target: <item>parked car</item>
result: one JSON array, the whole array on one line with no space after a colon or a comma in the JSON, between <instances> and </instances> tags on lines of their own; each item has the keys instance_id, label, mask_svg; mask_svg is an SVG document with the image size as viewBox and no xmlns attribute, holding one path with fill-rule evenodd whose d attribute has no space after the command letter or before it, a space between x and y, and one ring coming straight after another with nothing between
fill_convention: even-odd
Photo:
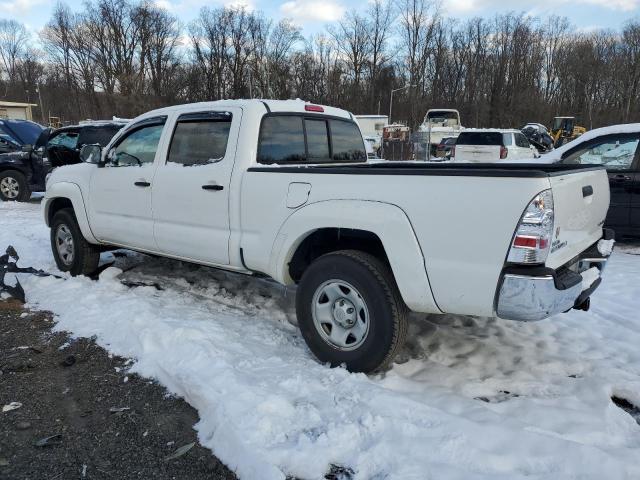
<instances>
[{"instance_id":1,"label":"parked car","mask_svg":"<svg viewBox=\"0 0 640 480\"><path fill-rule=\"evenodd\" d=\"M611 193L611 202L605 225L615 229L618 236L640 236L640 151L638 147L640 140L640 123L632 124L618 125L592 130L587 132L576 139L543 156L542 159L547 162L555 162L567 165L596 165L606 167L608 173Z\"/></svg>"},{"instance_id":2,"label":"parked car","mask_svg":"<svg viewBox=\"0 0 640 480\"><path fill-rule=\"evenodd\" d=\"M495 316L516 320L537 320L573 308L586 309L610 250L610 233L602 230L610 197L605 169L568 165L467 165L408 162L368 162L361 132L348 111L297 101L230 100L169 107L143 114L118 133L105 148L85 144L81 154L86 163L54 170L43 201L43 217L50 229L52 253L59 268L74 275L94 273L103 248L125 248L247 274L268 276L285 285L297 284L296 311L301 332L312 352L323 362L367 372L381 368L391 361L407 335L407 311Z\"/></svg>"},{"instance_id":3,"label":"parked car","mask_svg":"<svg viewBox=\"0 0 640 480\"><path fill-rule=\"evenodd\" d=\"M507 162L513 160L521 160L526 159L533 160L538 157L537 152L520 130L474 129L466 129L458 136L452 158L457 162L473 162L478 163Z\"/></svg>"},{"instance_id":4,"label":"parked car","mask_svg":"<svg viewBox=\"0 0 640 480\"><path fill-rule=\"evenodd\" d=\"M45 190L46 177L52 169L60 166L80 163L79 151L84 144L98 144L105 146L118 130L124 126L125 122L113 121L103 122L87 122L80 125L65 127L56 130L39 128L36 135L26 138L27 142L22 144L20 148L8 153L0 154L0 200L5 201L10 200L25 201L29 200L31 193Z\"/></svg>"},{"instance_id":5,"label":"parked car","mask_svg":"<svg viewBox=\"0 0 640 480\"><path fill-rule=\"evenodd\" d=\"M436 147L435 157L445 159L450 159L455 149L456 142L457 138L455 137L444 137L441 141Z\"/></svg>"},{"instance_id":6,"label":"parked car","mask_svg":"<svg viewBox=\"0 0 640 480\"><path fill-rule=\"evenodd\" d=\"M554 141L552 137L545 126L537 123L530 123L525 125L520 129L525 136L533 146L537 149L539 153L545 153L554 149Z\"/></svg>"}]
</instances>

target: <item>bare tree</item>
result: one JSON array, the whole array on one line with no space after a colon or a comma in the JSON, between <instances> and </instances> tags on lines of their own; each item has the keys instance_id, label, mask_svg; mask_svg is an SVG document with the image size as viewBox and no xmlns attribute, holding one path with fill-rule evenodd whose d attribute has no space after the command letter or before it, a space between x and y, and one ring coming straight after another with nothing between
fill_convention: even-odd
<instances>
[{"instance_id":1,"label":"bare tree","mask_svg":"<svg viewBox=\"0 0 640 480\"><path fill-rule=\"evenodd\" d=\"M8 84L11 84L17 80L17 72L19 63L21 58L26 51L29 38L28 33L25 26L14 20L0 20L0 59L2 63L3 70L7 77Z\"/></svg>"}]
</instances>

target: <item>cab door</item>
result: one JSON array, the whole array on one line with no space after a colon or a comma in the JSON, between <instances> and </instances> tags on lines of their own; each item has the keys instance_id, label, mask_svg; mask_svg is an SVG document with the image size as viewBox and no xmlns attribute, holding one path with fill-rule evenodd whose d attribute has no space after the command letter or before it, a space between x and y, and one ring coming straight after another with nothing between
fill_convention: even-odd
<instances>
[{"instance_id":1,"label":"cab door","mask_svg":"<svg viewBox=\"0 0 640 480\"><path fill-rule=\"evenodd\" d=\"M584 164L601 165L606 167L609 179L610 197L610 204L606 219L605 225L614 229L619 236L629 234L633 228L634 221L640 214L640 200L638 196L640 192L636 187L638 158L637 153L640 137L640 133L622 133L601 136L582 143L567 151L562 158L562 163L573 164ZM636 225L640 228L640 224L636 221Z\"/></svg>"},{"instance_id":2,"label":"cab door","mask_svg":"<svg viewBox=\"0 0 640 480\"><path fill-rule=\"evenodd\" d=\"M96 238L104 242L154 252L158 250L153 235L152 194L156 166L155 162L167 117L156 117L138 122L130 127L111 145L106 153L105 164L96 168L92 175L89 193L90 226Z\"/></svg>"},{"instance_id":3,"label":"cab door","mask_svg":"<svg viewBox=\"0 0 640 480\"><path fill-rule=\"evenodd\" d=\"M193 110L183 110L173 120L171 139L164 157L161 161L154 180L153 198L154 233L159 250L168 255L207 264L226 265L230 264L229 249L230 230L229 215L230 186L242 113L242 109L238 107L202 110L202 107L193 107Z\"/></svg>"}]
</instances>

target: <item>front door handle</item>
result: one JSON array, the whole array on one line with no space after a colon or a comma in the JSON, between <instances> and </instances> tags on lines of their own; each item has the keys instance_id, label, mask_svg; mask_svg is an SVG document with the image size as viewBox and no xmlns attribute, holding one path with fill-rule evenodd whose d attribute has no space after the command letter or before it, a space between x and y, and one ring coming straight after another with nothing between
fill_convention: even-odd
<instances>
[{"instance_id":1,"label":"front door handle","mask_svg":"<svg viewBox=\"0 0 640 480\"><path fill-rule=\"evenodd\" d=\"M133 184L136 186L141 187L149 187L152 185L148 182L144 181L137 181Z\"/></svg>"},{"instance_id":2,"label":"front door handle","mask_svg":"<svg viewBox=\"0 0 640 480\"><path fill-rule=\"evenodd\" d=\"M202 185L202 189L204 190L208 190L219 191L223 190L225 188L221 185L213 184L205 184L207 185Z\"/></svg>"}]
</instances>

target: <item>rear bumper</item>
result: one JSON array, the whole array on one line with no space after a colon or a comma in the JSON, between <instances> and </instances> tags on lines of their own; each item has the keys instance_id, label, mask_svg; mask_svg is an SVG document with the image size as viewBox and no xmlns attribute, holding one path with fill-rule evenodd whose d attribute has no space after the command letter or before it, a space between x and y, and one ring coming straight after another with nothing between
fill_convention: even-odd
<instances>
[{"instance_id":1,"label":"rear bumper","mask_svg":"<svg viewBox=\"0 0 640 480\"><path fill-rule=\"evenodd\" d=\"M613 239L613 231L607 231L604 238L585 251L569 265L557 270L542 267L506 269L502 276L501 283L496 303L496 312L498 317L505 319L524 321L531 321L542 320L558 313L565 312L584 303L601 283L601 276L611 252L601 253L603 242L607 239Z\"/></svg>"}]
</instances>

